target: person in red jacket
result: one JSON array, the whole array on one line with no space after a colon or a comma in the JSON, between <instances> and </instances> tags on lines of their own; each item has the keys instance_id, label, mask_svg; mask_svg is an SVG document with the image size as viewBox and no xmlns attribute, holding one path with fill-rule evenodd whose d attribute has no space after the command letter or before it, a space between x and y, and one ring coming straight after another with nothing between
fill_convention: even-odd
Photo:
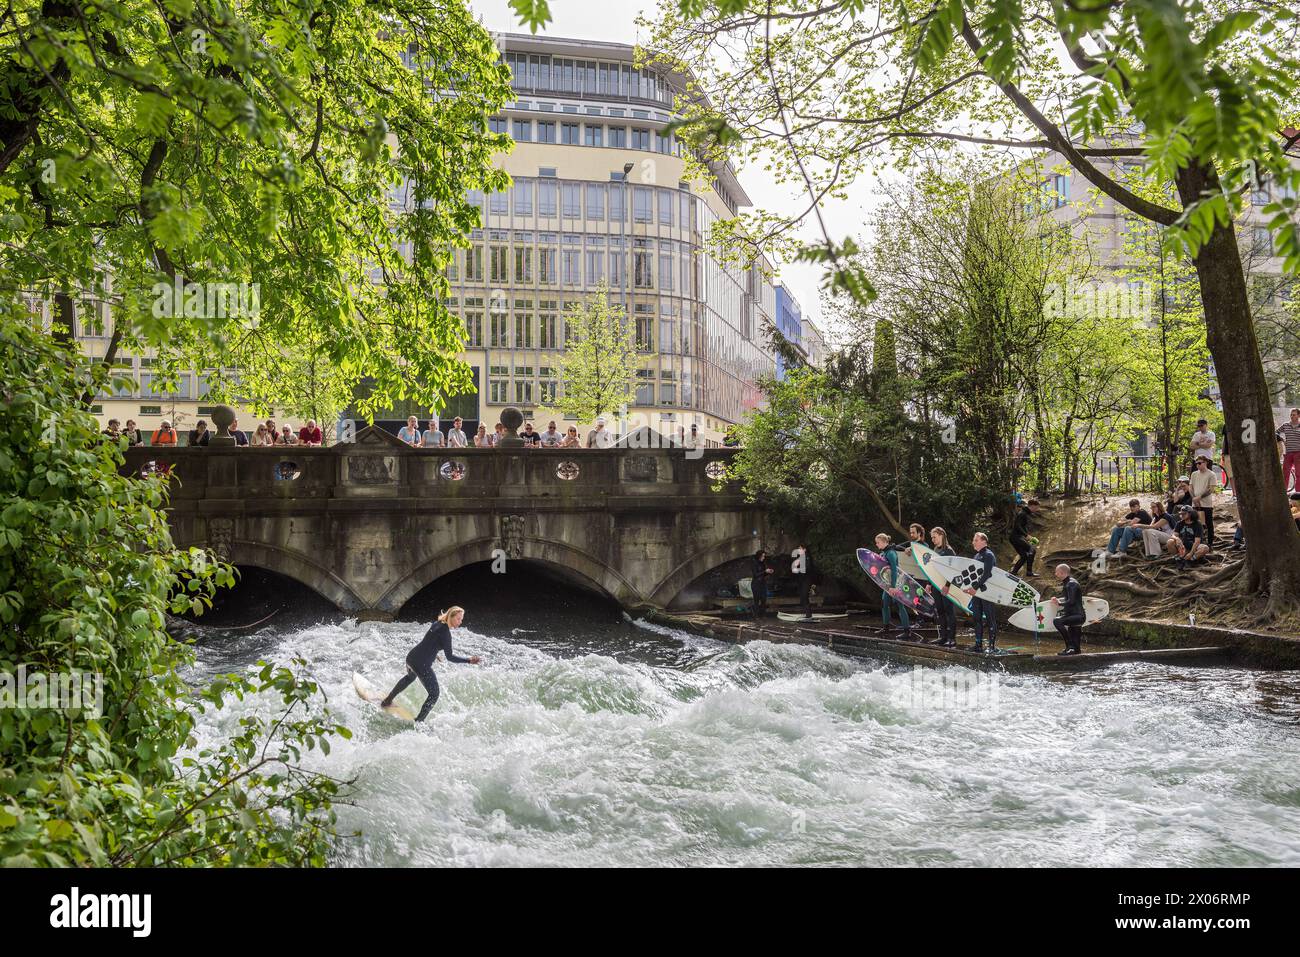
<instances>
[{"instance_id":1,"label":"person in red jacket","mask_svg":"<svg viewBox=\"0 0 1300 957\"><path fill-rule=\"evenodd\" d=\"M316 424L314 420L309 420L305 426L299 432L299 443L304 445L313 446L320 446L323 441L323 435L321 430Z\"/></svg>"}]
</instances>

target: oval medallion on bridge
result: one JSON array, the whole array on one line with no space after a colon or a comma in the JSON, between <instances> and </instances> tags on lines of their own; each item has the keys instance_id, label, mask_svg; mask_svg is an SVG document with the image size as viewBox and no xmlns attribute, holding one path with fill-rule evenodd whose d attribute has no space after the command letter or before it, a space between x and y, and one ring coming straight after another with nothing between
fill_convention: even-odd
<instances>
[{"instance_id":1,"label":"oval medallion on bridge","mask_svg":"<svg viewBox=\"0 0 1300 957\"><path fill-rule=\"evenodd\" d=\"M727 474L727 467L724 463L714 461L705 466L705 474L711 479L718 481L726 478Z\"/></svg>"},{"instance_id":2,"label":"oval medallion on bridge","mask_svg":"<svg viewBox=\"0 0 1300 957\"><path fill-rule=\"evenodd\" d=\"M443 479L451 481L459 481L465 478L467 467L463 462L450 460L443 463L439 470L439 474Z\"/></svg>"},{"instance_id":3,"label":"oval medallion on bridge","mask_svg":"<svg viewBox=\"0 0 1300 957\"><path fill-rule=\"evenodd\" d=\"M302 473L300 466L296 462L290 461L282 461L276 464L274 472L274 476L277 481L292 481L298 479Z\"/></svg>"},{"instance_id":4,"label":"oval medallion on bridge","mask_svg":"<svg viewBox=\"0 0 1300 957\"><path fill-rule=\"evenodd\" d=\"M575 480L580 474L580 467L577 462L570 460L560 461L556 466L555 471L557 478L567 481Z\"/></svg>"}]
</instances>

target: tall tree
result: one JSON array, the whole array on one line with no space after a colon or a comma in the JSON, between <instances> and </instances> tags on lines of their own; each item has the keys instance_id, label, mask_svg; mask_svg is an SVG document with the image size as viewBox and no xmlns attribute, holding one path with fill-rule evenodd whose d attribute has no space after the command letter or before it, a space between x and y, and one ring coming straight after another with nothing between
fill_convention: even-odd
<instances>
[{"instance_id":1,"label":"tall tree","mask_svg":"<svg viewBox=\"0 0 1300 957\"><path fill-rule=\"evenodd\" d=\"M607 283L603 279L591 296L572 303L564 315L566 345L558 360L558 374L562 386L555 405L562 414L575 417L581 422L590 422L600 415L616 415L635 400L634 381L639 361L635 334L622 307L611 302Z\"/></svg>"}]
</instances>

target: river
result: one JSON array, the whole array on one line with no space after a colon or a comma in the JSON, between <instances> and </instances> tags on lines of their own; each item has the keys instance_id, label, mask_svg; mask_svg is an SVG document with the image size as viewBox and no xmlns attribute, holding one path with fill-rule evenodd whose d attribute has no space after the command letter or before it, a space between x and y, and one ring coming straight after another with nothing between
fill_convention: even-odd
<instances>
[{"instance_id":1,"label":"river","mask_svg":"<svg viewBox=\"0 0 1300 957\"><path fill-rule=\"evenodd\" d=\"M339 807L339 834L333 862L341 866L412 865L1300 865L1300 674L1164 667L1140 663L1064 678L985 676L959 668L917 670L842 658L821 649L760 643L736 646L625 620L612 608L571 596L562 609L525 601L469 617L455 636L457 653L483 655L481 667L438 663L443 697L424 725L404 725L357 698L350 683L354 670L385 688L401 674L403 657L428 622L365 623L340 619L273 627L199 644L196 678L299 655L309 661L334 713L355 735L314 759L323 771L356 781L355 806ZM252 699L202 719L200 742L218 742L246 708L269 708L269 702ZM417 683L403 698L414 711L425 696Z\"/></svg>"}]
</instances>

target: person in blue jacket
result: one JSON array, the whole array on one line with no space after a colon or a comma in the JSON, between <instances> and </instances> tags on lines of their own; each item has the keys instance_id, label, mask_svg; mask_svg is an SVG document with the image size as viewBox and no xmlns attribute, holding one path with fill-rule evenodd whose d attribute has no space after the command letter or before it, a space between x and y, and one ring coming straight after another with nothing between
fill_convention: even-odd
<instances>
[{"instance_id":1,"label":"person in blue jacket","mask_svg":"<svg viewBox=\"0 0 1300 957\"><path fill-rule=\"evenodd\" d=\"M900 572L897 550L891 543L890 535L879 533L875 539L878 553L883 557L890 569L888 580L889 587L883 590L881 616L885 628L891 628L891 605L897 605L899 612L899 618L905 640L911 640L910 619L906 604L902 599L898 586Z\"/></svg>"}]
</instances>

